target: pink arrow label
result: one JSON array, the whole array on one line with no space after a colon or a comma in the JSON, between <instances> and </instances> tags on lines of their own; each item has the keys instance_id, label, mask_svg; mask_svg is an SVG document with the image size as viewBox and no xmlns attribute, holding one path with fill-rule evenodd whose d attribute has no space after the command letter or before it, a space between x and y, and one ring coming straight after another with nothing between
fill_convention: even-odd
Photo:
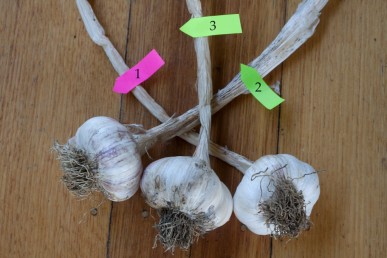
<instances>
[{"instance_id":1,"label":"pink arrow label","mask_svg":"<svg viewBox=\"0 0 387 258\"><path fill-rule=\"evenodd\" d=\"M122 75L116 79L113 91L117 93L127 94L129 92L137 86L149 78L158 70L162 67L165 63L158 53L153 49L150 53L145 56L139 63L130 69Z\"/></svg>"}]
</instances>

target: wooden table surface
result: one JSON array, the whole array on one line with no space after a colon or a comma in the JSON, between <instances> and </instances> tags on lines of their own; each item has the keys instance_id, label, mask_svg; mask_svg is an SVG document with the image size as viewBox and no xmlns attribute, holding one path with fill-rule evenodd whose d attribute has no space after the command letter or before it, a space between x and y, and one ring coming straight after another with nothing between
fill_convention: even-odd
<instances>
[{"instance_id":1,"label":"wooden table surface","mask_svg":"<svg viewBox=\"0 0 387 258\"><path fill-rule=\"evenodd\" d=\"M331 0L322 12L321 20L313 37L285 62L264 79L270 84L280 81L282 94L286 101L279 107L269 112L249 94L239 97L214 116L212 134L214 141L254 160L265 154L289 153L325 172L320 174L321 194L311 216L314 226L297 239L288 242L255 235L242 227L234 215L226 225L204 236L188 251L176 250L175 254L165 253L160 245L153 249L155 230L153 226L158 219L156 211L149 208L139 193L129 200L121 203L111 203L98 194L81 201L70 195L60 181L61 172L58 163L50 149L54 139L64 143L86 119L99 115L110 116L123 122L141 124L147 129L159 123L131 94L121 96L112 92L116 74L101 48L93 44L86 32L74 1L2 1L0 7L0 257L7 257L282 257L387 257L387 118L386 114L387 68L387 0ZM106 32L129 66L134 65L154 47L166 61L166 65L142 86L171 114L181 114L196 104L196 62L192 39L180 32L179 27L190 18L184 1L171 0L111 1L93 0L91 4ZM244 34L210 37L214 92L225 86L239 70L240 63L247 63L257 56L272 41L289 17L294 13L299 0L247 1L223 0L202 1L204 15L237 13L241 15ZM143 159L144 165L165 156L192 155L194 148L178 138L154 147ZM242 176L237 170L219 160L211 159L213 168L233 194ZM143 218L142 211L148 211L150 216ZM92 208L97 208L97 215L91 215Z\"/></svg>"}]
</instances>

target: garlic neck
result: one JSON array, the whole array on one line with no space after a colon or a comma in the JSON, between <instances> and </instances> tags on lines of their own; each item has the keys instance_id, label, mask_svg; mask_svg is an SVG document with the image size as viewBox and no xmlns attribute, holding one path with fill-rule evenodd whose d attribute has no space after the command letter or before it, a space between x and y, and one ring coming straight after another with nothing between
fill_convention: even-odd
<instances>
[{"instance_id":1,"label":"garlic neck","mask_svg":"<svg viewBox=\"0 0 387 258\"><path fill-rule=\"evenodd\" d=\"M208 38L196 38L195 41L195 47L197 58L198 69L197 73L198 81L199 112L199 118L201 126L199 136L199 143L195 152L194 156L199 158L205 161L209 164L209 147L211 127L211 104L212 92L211 67L210 55L209 51Z\"/></svg>"},{"instance_id":2,"label":"garlic neck","mask_svg":"<svg viewBox=\"0 0 387 258\"><path fill-rule=\"evenodd\" d=\"M202 12L201 1L199 0L186 0L186 2L188 10L191 14L193 18L201 17L202 16Z\"/></svg>"},{"instance_id":3,"label":"garlic neck","mask_svg":"<svg viewBox=\"0 0 387 258\"><path fill-rule=\"evenodd\" d=\"M211 67L210 51L207 37L194 38L194 43L197 60L197 84L199 104L199 118L201 126L199 136L199 142L196 150L194 156L208 163L209 165L209 147L211 127L211 100L213 95L212 90ZM188 10L194 18L202 17L202 9L200 0L186 0Z\"/></svg>"}]
</instances>

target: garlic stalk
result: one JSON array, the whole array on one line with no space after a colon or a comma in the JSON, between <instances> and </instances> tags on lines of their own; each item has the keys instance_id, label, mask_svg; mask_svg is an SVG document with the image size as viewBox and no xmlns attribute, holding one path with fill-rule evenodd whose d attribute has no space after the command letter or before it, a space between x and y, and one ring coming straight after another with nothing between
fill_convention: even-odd
<instances>
[{"instance_id":1,"label":"garlic stalk","mask_svg":"<svg viewBox=\"0 0 387 258\"><path fill-rule=\"evenodd\" d=\"M288 154L272 155L264 156L257 160L246 172L234 195L234 212L239 221L246 225L253 233L260 235L271 235L276 238L282 238L287 237L292 238L297 237L303 230L308 230L311 224L310 219L312 208L319 198L320 190L317 172L309 165Z\"/></svg>"},{"instance_id":2,"label":"garlic stalk","mask_svg":"<svg viewBox=\"0 0 387 258\"><path fill-rule=\"evenodd\" d=\"M320 12L329 0L303 0L300 4L297 10L284 26L278 35L270 45L264 50L262 54L253 60L249 65L253 67L264 77L281 63L303 44L308 38L312 36L319 21ZM90 37L97 45L102 46L105 52L117 73L121 75L129 69L120 55L106 36L103 28L98 21L89 3L85 0L77 0L77 5L87 31ZM227 86L214 95L211 104L212 108L210 112L215 113L238 96L248 92L241 81L240 73L239 72ZM137 86L132 92L137 99L158 119L162 122L168 121L169 117L165 111L146 91L143 87ZM194 107L181 116L193 116L192 120L185 132L187 132L199 124L197 118L199 110L199 107ZM228 158L227 150L221 149L216 145L210 143L210 153L215 156L223 160ZM191 143L197 144L197 135L191 132L180 134L180 137ZM249 162L245 162L244 167Z\"/></svg>"},{"instance_id":3,"label":"garlic stalk","mask_svg":"<svg viewBox=\"0 0 387 258\"><path fill-rule=\"evenodd\" d=\"M194 40L198 66L197 71L198 81L199 111L201 126L199 137L199 143L193 157L173 157L161 159L150 164L145 170L141 182L141 188L144 197L149 205L158 210L160 221L156 226L159 232L154 242L160 241L166 250L173 250L177 246L186 250L202 234L221 226L229 220L232 212L232 196L228 189L220 180L210 166L208 145L211 127L211 100L212 92L211 69L209 47L207 38L198 38ZM187 0L188 9L194 18L202 16L200 0Z\"/></svg>"}]
</instances>

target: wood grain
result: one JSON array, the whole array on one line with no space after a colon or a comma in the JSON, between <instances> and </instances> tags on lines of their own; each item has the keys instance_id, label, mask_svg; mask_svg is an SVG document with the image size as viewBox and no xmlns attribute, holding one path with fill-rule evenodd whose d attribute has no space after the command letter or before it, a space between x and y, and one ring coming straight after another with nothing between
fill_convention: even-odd
<instances>
[{"instance_id":1,"label":"wood grain","mask_svg":"<svg viewBox=\"0 0 387 258\"><path fill-rule=\"evenodd\" d=\"M283 84L283 94L287 102L281 107L281 117L280 152L291 153L310 163L318 170L327 171L320 174L321 188L321 196L312 213L313 228L298 239L288 243L274 242L273 257L386 257L387 231L386 153L387 149L386 124L386 81L385 68L387 61L387 29L385 20L387 1L374 1L370 2L358 1L331 1L323 12L320 25L315 36L284 65ZM289 1L288 11L294 10L297 1Z\"/></svg>"},{"instance_id":2,"label":"wood grain","mask_svg":"<svg viewBox=\"0 0 387 258\"><path fill-rule=\"evenodd\" d=\"M111 91L116 75L101 48L93 44L85 31L74 1L0 1L0 151L0 252L2 257L263 257L384 257L387 252L387 180L386 95L387 77L386 0L360 1L331 0L323 11L316 34L283 65L264 79L270 84L280 79L285 103L273 111L267 111L249 95L239 97L213 117L212 140L254 160L263 155L279 152L293 154L318 169L327 171L320 174L321 196L312 213L313 228L294 241L282 242L258 236L242 228L234 215L226 225L206 235L188 251L176 250L173 256L159 246L153 249L154 225L159 216L145 204L139 192L126 202L112 204L98 195L80 202L71 196L59 180L61 173L50 147L55 138L64 143L86 119L98 115L107 115L128 123L143 124L146 129L159 124L130 94L121 98ZM195 88L196 67L193 41L177 29L190 18L184 1L169 0L115 1L93 0L92 5L107 34L131 67L154 47L167 62L165 66L143 85L170 114L179 115L198 103ZM215 0L202 2L204 15L241 13L243 34L210 38L214 92L223 87L239 70L239 63L247 63L261 52L277 34L287 18L291 17L299 0L252 1ZM177 138L153 148L143 159L145 165L164 156L191 155L195 149ZM242 177L236 170L213 158L212 167L233 193ZM98 216L91 216L89 210L98 206ZM149 216L143 218L143 211L149 211Z\"/></svg>"},{"instance_id":3,"label":"wood grain","mask_svg":"<svg viewBox=\"0 0 387 258\"><path fill-rule=\"evenodd\" d=\"M33 1L0 1L0 106L0 147L1 151L0 160L0 230L1 234L0 251L2 257L105 257L110 213L109 201L101 204L97 216L90 216L90 209L100 204L102 197L97 195L89 201L80 201L71 196L59 180L61 173L57 162L50 148L55 138L64 143L86 119L96 115L106 115L118 118L119 106L119 98L111 93L111 84L115 75L101 50L92 44L85 31L74 3L70 4L60 1ZM120 50L124 50L126 34L126 26L116 27L113 22L123 24L127 23L127 12L121 12L128 4L105 5L100 2L96 9L103 14L118 13L114 18L109 18L109 29Z\"/></svg>"}]
</instances>

